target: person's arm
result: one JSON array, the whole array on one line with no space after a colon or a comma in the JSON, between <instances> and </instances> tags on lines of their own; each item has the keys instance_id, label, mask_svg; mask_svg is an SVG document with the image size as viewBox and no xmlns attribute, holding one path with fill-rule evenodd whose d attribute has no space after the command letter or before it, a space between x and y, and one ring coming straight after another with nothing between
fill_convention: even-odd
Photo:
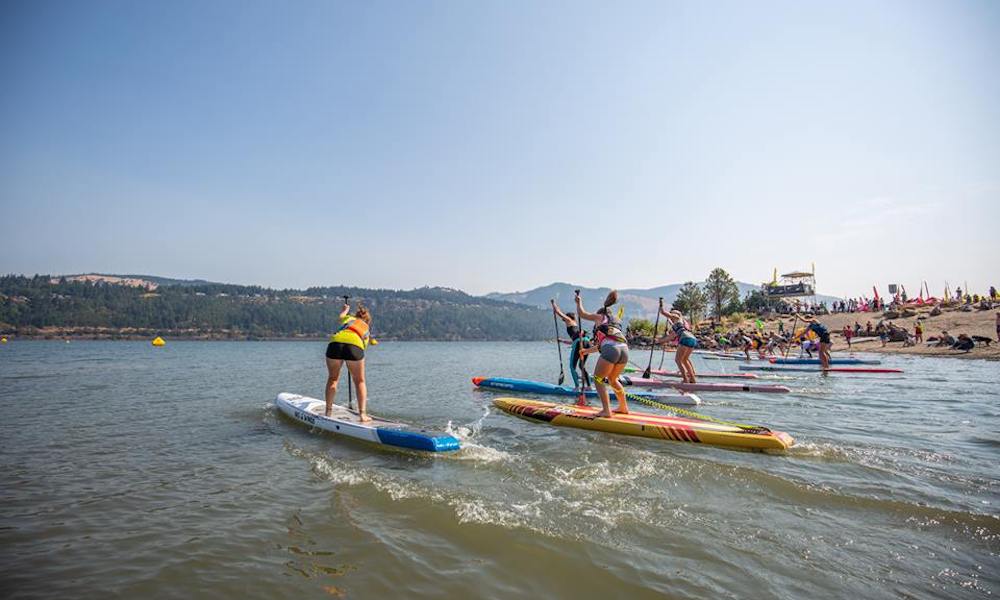
<instances>
[{"instance_id":1,"label":"person's arm","mask_svg":"<svg viewBox=\"0 0 1000 600\"><path fill-rule=\"evenodd\" d=\"M348 315L350 308L349 304L345 303L339 315L341 319Z\"/></svg>"},{"instance_id":2,"label":"person's arm","mask_svg":"<svg viewBox=\"0 0 1000 600\"><path fill-rule=\"evenodd\" d=\"M577 313L581 319L586 319L595 322L600 322L602 319L601 315L596 314L592 313L586 312L582 304L582 300L578 291L576 291L575 301Z\"/></svg>"},{"instance_id":3,"label":"person's arm","mask_svg":"<svg viewBox=\"0 0 1000 600\"><path fill-rule=\"evenodd\" d=\"M553 299L551 299L550 302L553 310L556 315L568 326L575 325L575 321L560 310Z\"/></svg>"}]
</instances>

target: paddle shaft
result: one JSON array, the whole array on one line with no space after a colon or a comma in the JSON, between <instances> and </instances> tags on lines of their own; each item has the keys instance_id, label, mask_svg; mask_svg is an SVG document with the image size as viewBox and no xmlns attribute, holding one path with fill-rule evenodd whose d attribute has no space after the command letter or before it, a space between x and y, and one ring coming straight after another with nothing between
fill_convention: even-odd
<instances>
[{"instance_id":1,"label":"paddle shaft","mask_svg":"<svg viewBox=\"0 0 1000 600\"><path fill-rule=\"evenodd\" d=\"M643 378L649 379L651 372L651 368L653 356L655 349L655 344L659 318L662 307L662 296L659 300L658 307L654 323L654 328L652 333L652 337L649 360L647 367L643 373Z\"/></svg>"},{"instance_id":2,"label":"paddle shaft","mask_svg":"<svg viewBox=\"0 0 1000 600\"><path fill-rule=\"evenodd\" d=\"M556 344L558 352L560 370L560 374L558 380L559 385L562 385L565 377L563 361L561 350L561 344L559 340L559 332L558 319L555 310L553 310L553 318L556 337ZM554 300L552 302L554 306Z\"/></svg>"},{"instance_id":3,"label":"paddle shaft","mask_svg":"<svg viewBox=\"0 0 1000 600\"><path fill-rule=\"evenodd\" d=\"M795 337L795 328L797 324L798 313L796 312L794 315L793 325L791 331L791 335L788 342L785 346L784 358L788 358L788 352L790 348L791 344Z\"/></svg>"},{"instance_id":4,"label":"paddle shaft","mask_svg":"<svg viewBox=\"0 0 1000 600\"><path fill-rule=\"evenodd\" d=\"M349 403L348 408L351 409L353 408L353 398L352 381L349 367L347 370L347 384L349 396ZM346 306L349 302L349 296L345 295L343 298Z\"/></svg>"}]
</instances>

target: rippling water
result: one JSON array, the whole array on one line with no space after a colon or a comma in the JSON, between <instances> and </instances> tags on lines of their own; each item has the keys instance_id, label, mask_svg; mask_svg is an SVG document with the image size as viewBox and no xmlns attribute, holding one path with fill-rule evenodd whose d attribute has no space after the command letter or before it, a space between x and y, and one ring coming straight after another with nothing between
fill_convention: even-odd
<instances>
[{"instance_id":1,"label":"rippling water","mask_svg":"<svg viewBox=\"0 0 1000 600\"><path fill-rule=\"evenodd\" d=\"M701 412L791 432L798 444L786 455L752 453L544 426L492 410L491 393L472 390L471 375L509 376L554 381L559 371L552 344L474 343L386 343L368 353L371 409L375 414L439 428L448 426L463 439L465 450L450 456L417 455L314 432L275 413L273 398L281 390L321 397L325 376L321 343L173 342L163 349L126 342L14 342L0 348L0 584L6 597L248 597L252 598L349 597L742 597L976 598L1000 593L1000 438L999 363L883 356L886 365L906 370L905 376L800 376L781 380L795 391L787 395L703 394ZM736 370L732 362L695 362L705 370Z\"/></svg>"}]
</instances>

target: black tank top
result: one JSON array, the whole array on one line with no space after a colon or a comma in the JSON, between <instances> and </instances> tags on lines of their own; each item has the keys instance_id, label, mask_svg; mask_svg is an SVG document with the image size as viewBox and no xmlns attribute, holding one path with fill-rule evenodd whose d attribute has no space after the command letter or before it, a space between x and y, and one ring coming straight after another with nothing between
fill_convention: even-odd
<instances>
[{"instance_id":1,"label":"black tank top","mask_svg":"<svg viewBox=\"0 0 1000 600\"><path fill-rule=\"evenodd\" d=\"M567 334L571 340L577 340L580 336L580 330L578 326L574 325L567 325L566 328Z\"/></svg>"}]
</instances>

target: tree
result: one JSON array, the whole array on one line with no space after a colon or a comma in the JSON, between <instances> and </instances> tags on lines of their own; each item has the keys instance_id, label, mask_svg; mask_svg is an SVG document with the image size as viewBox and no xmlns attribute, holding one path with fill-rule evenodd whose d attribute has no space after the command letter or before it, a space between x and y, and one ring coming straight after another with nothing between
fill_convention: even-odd
<instances>
[{"instance_id":1,"label":"tree","mask_svg":"<svg viewBox=\"0 0 1000 600\"><path fill-rule=\"evenodd\" d=\"M739 302L739 290L733 278L722 268L714 268L705 282L705 290L713 316L717 318L730 313L729 309Z\"/></svg>"},{"instance_id":2,"label":"tree","mask_svg":"<svg viewBox=\"0 0 1000 600\"><path fill-rule=\"evenodd\" d=\"M690 281L683 284L678 293L676 298L672 304L672 308L681 312L687 316L691 321L696 323L700 319L703 314L707 304L707 299L705 294L702 290L699 285Z\"/></svg>"},{"instance_id":3,"label":"tree","mask_svg":"<svg viewBox=\"0 0 1000 600\"><path fill-rule=\"evenodd\" d=\"M760 290L752 290L747 294L742 303L744 312L758 313L762 310L775 310L779 301L768 297Z\"/></svg>"}]
</instances>

